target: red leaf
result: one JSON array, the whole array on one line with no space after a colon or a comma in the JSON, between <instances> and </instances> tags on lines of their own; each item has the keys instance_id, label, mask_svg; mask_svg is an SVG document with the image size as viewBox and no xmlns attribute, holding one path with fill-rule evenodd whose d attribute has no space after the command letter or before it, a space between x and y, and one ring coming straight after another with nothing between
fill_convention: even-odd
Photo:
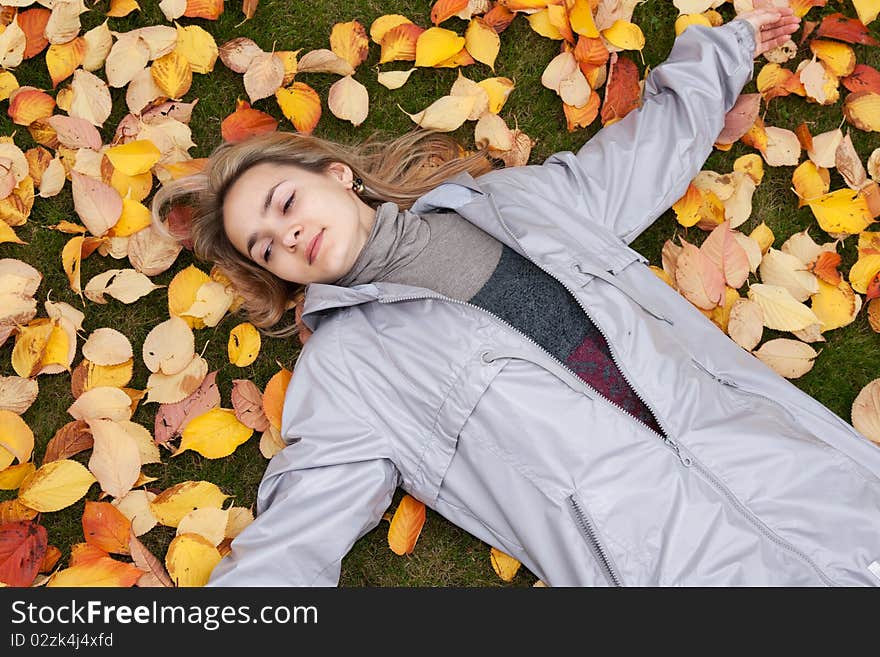
<instances>
[{"instance_id":1,"label":"red leaf","mask_svg":"<svg viewBox=\"0 0 880 657\"><path fill-rule=\"evenodd\" d=\"M244 425L257 431L263 432L268 430L270 423L264 412L262 404L262 394L257 386L249 380L234 380L231 398L236 417Z\"/></svg>"},{"instance_id":2,"label":"red leaf","mask_svg":"<svg viewBox=\"0 0 880 657\"><path fill-rule=\"evenodd\" d=\"M869 35L866 27L857 19L849 18L838 12L824 17L816 32L816 36L832 38L849 43L858 43L868 45L876 46L880 45L878 41Z\"/></svg>"},{"instance_id":3,"label":"red leaf","mask_svg":"<svg viewBox=\"0 0 880 657\"><path fill-rule=\"evenodd\" d=\"M29 587L39 571L48 547L47 530L42 526L32 521L19 521L0 526L0 581L12 587Z\"/></svg>"},{"instance_id":4,"label":"red leaf","mask_svg":"<svg viewBox=\"0 0 880 657\"><path fill-rule=\"evenodd\" d=\"M160 445L166 443L176 437L185 427L189 420L213 408L220 406L221 402L220 394L215 380L218 371L208 373L200 387L183 400L173 404L162 404L156 414L154 429L154 442Z\"/></svg>"},{"instance_id":5,"label":"red leaf","mask_svg":"<svg viewBox=\"0 0 880 657\"><path fill-rule=\"evenodd\" d=\"M872 91L873 93L880 94L880 71L866 64L859 63L855 68L851 74L840 79L844 86L851 92L864 91Z\"/></svg>"},{"instance_id":6,"label":"red leaf","mask_svg":"<svg viewBox=\"0 0 880 657\"><path fill-rule=\"evenodd\" d=\"M641 102L640 77L636 64L626 57L612 52L609 63L609 71L604 100L600 115L603 126L622 118L632 110L640 106Z\"/></svg>"},{"instance_id":7,"label":"red leaf","mask_svg":"<svg viewBox=\"0 0 880 657\"><path fill-rule=\"evenodd\" d=\"M193 250L193 243L190 228L194 212L194 208L190 205L178 203L174 205L169 211L166 216L165 222L169 232L187 249Z\"/></svg>"}]
</instances>

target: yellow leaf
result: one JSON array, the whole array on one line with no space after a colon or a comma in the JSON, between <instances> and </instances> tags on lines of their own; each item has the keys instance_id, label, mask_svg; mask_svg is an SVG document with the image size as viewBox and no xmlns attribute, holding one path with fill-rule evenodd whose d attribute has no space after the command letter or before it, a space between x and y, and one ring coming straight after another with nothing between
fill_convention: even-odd
<instances>
[{"instance_id":1,"label":"yellow leaf","mask_svg":"<svg viewBox=\"0 0 880 657\"><path fill-rule=\"evenodd\" d=\"M50 587L131 587L144 573L138 568L134 564L118 561L108 556L98 556L98 557L56 572L49 580L45 586Z\"/></svg>"},{"instance_id":2,"label":"yellow leaf","mask_svg":"<svg viewBox=\"0 0 880 657\"><path fill-rule=\"evenodd\" d=\"M145 206L139 202L128 198L123 198L123 208L119 219L110 231L109 235L115 237L122 237L129 236L151 225L152 222L150 210Z\"/></svg>"},{"instance_id":3,"label":"yellow leaf","mask_svg":"<svg viewBox=\"0 0 880 657\"><path fill-rule=\"evenodd\" d=\"M476 101L476 96L443 96L432 103L423 111L413 114L407 113L418 126L444 132L449 132L457 129L467 120Z\"/></svg>"},{"instance_id":4,"label":"yellow leaf","mask_svg":"<svg viewBox=\"0 0 880 657\"><path fill-rule=\"evenodd\" d=\"M6 243L27 244L21 240L10 226L0 219L0 243Z\"/></svg>"},{"instance_id":5,"label":"yellow leaf","mask_svg":"<svg viewBox=\"0 0 880 657\"><path fill-rule=\"evenodd\" d=\"M84 360L86 371L85 381L83 385L83 391L85 392L98 387L114 387L121 388L125 386L130 382L133 375L133 358L119 364L106 366L104 365L98 365L88 360Z\"/></svg>"},{"instance_id":6,"label":"yellow leaf","mask_svg":"<svg viewBox=\"0 0 880 657\"><path fill-rule=\"evenodd\" d=\"M608 28L602 31L602 35L608 42L617 47L629 50L641 50L645 45L645 37L638 25L630 22L618 19Z\"/></svg>"},{"instance_id":7,"label":"yellow leaf","mask_svg":"<svg viewBox=\"0 0 880 657\"><path fill-rule=\"evenodd\" d=\"M407 494L401 500L392 518L388 533L388 545L395 554L402 555L412 553L426 519L426 510L424 504Z\"/></svg>"},{"instance_id":8,"label":"yellow leaf","mask_svg":"<svg viewBox=\"0 0 880 657\"><path fill-rule=\"evenodd\" d=\"M175 99L180 99L188 92L192 84L193 71L189 60L178 51L174 50L155 60L150 67L151 75L156 84L165 96Z\"/></svg>"},{"instance_id":9,"label":"yellow leaf","mask_svg":"<svg viewBox=\"0 0 880 657\"><path fill-rule=\"evenodd\" d=\"M811 309L821 322L820 332L823 332L848 325L853 321L861 305L861 301L856 297L850 284L843 280L837 285L832 285L818 278L819 292L811 296Z\"/></svg>"},{"instance_id":10,"label":"yellow leaf","mask_svg":"<svg viewBox=\"0 0 880 657\"><path fill-rule=\"evenodd\" d=\"M195 303L197 293L201 285L211 280L209 276L191 264L190 266L176 274L169 285L168 290L168 306L170 315L181 317L192 328L205 328L203 320L192 317L181 316Z\"/></svg>"},{"instance_id":11,"label":"yellow leaf","mask_svg":"<svg viewBox=\"0 0 880 657\"><path fill-rule=\"evenodd\" d=\"M512 581L521 565L519 561L497 549L492 547L490 551L490 558L493 569L500 578L507 582Z\"/></svg>"},{"instance_id":12,"label":"yellow leaf","mask_svg":"<svg viewBox=\"0 0 880 657\"><path fill-rule=\"evenodd\" d=\"M69 364L68 356L70 355L70 342L69 337L62 326L55 323L49 336L43 356L40 363L41 369L51 365L59 365L66 370Z\"/></svg>"},{"instance_id":13,"label":"yellow leaf","mask_svg":"<svg viewBox=\"0 0 880 657\"><path fill-rule=\"evenodd\" d=\"M875 20L880 12L880 5L874 0L853 0L853 4L860 22L866 26Z\"/></svg>"},{"instance_id":14,"label":"yellow leaf","mask_svg":"<svg viewBox=\"0 0 880 657\"><path fill-rule=\"evenodd\" d=\"M234 298L234 293L231 289L219 282L211 280L200 286L196 293L196 297L192 305L182 313L182 317L192 317L200 319L205 326L212 327L217 325L229 309Z\"/></svg>"},{"instance_id":15,"label":"yellow leaf","mask_svg":"<svg viewBox=\"0 0 880 657\"><path fill-rule=\"evenodd\" d=\"M150 193L152 189L153 179L152 171L148 171L134 176L130 176L118 169L114 167L110 182L111 186L124 198L128 197L135 201L143 201Z\"/></svg>"},{"instance_id":16,"label":"yellow leaf","mask_svg":"<svg viewBox=\"0 0 880 657\"><path fill-rule=\"evenodd\" d=\"M4 469L0 470L0 490L16 490L26 478L34 473L36 468L32 461L9 466ZM2 454L0 454L0 460L2 460Z\"/></svg>"},{"instance_id":17,"label":"yellow leaf","mask_svg":"<svg viewBox=\"0 0 880 657\"><path fill-rule=\"evenodd\" d=\"M230 510L211 508L195 509L182 518L178 525L176 535L181 535L189 533L198 535L204 538L216 547L226 536L227 525L230 515Z\"/></svg>"},{"instance_id":18,"label":"yellow leaf","mask_svg":"<svg viewBox=\"0 0 880 657\"><path fill-rule=\"evenodd\" d=\"M54 512L72 505L84 496L96 479L86 468L76 461L65 459L60 459L45 464L35 471L32 477L24 482L19 490L19 500L27 506L40 512Z\"/></svg>"},{"instance_id":19,"label":"yellow leaf","mask_svg":"<svg viewBox=\"0 0 880 657\"><path fill-rule=\"evenodd\" d=\"M175 537L171 542L166 554L165 563L169 575L178 587L203 587L208 581L211 573L222 557L216 547L203 537L193 533L186 533Z\"/></svg>"},{"instance_id":20,"label":"yellow leaf","mask_svg":"<svg viewBox=\"0 0 880 657\"><path fill-rule=\"evenodd\" d=\"M115 168L130 176L134 176L148 172L161 157L161 152L152 141L141 139L109 148L105 154Z\"/></svg>"},{"instance_id":21,"label":"yellow leaf","mask_svg":"<svg viewBox=\"0 0 880 657\"><path fill-rule=\"evenodd\" d=\"M465 38L459 36L453 31L437 27L433 27L424 31L418 38L416 45L416 55L415 66L428 67L434 66L456 55L465 45Z\"/></svg>"},{"instance_id":22,"label":"yellow leaf","mask_svg":"<svg viewBox=\"0 0 880 657\"><path fill-rule=\"evenodd\" d=\"M230 363L239 367L245 367L253 363L256 359L259 353L261 345L261 339L260 334L252 324L248 323L241 323L231 330L228 343L228 354Z\"/></svg>"},{"instance_id":23,"label":"yellow leaf","mask_svg":"<svg viewBox=\"0 0 880 657\"><path fill-rule=\"evenodd\" d=\"M311 134L320 119L321 113L321 105L319 96L311 87L304 83L295 82L289 87L278 88L275 93L276 99L285 117L292 122L298 131L307 134Z\"/></svg>"},{"instance_id":24,"label":"yellow leaf","mask_svg":"<svg viewBox=\"0 0 880 657\"><path fill-rule=\"evenodd\" d=\"M588 0L575 0L574 5L570 10L569 15L572 30L578 34L590 38L599 37L599 32L595 24L592 13L591 4Z\"/></svg>"},{"instance_id":25,"label":"yellow leaf","mask_svg":"<svg viewBox=\"0 0 880 657\"><path fill-rule=\"evenodd\" d=\"M762 254L768 251L775 241L775 237L771 229L762 221L748 236L754 240L759 244Z\"/></svg>"},{"instance_id":26,"label":"yellow leaf","mask_svg":"<svg viewBox=\"0 0 880 657\"><path fill-rule=\"evenodd\" d=\"M82 63L86 48L86 41L82 36L62 44L51 44L48 48L45 55L46 63L54 88L60 82L73 74L77 67Z\"/></svg>"},{"instance_id":27,"label":"yellow leaf","mask_svg":"<svg viewBox=\"0 0 880 657\"><path fill-rule=\"evenodd\" d=\"M676 19L674 25L674 31L676 36L678 36L684 32L689 26L695 24L710 27L712 26L710 20L704 14L681 14Z\"/></svg>"},{"instance_id":28,"label":"yellow leaf","mask_svg":"<svg viewBox=\"0 0 880 657\"><path fill-rule=\"evenodd\" d=\"M864 230L872 223L873 219L866 200L858 191L847 188L843 188L829 193L808 201L809 205L821 228L829 233L840 233L857 234Z\"/></svg>"},{"instance_id":29,"label":"yellow leaf","mask_svg":"<svg viewBox=\"0 0 880 657\"><path fill-rule=\"evenodd\" d=\"M546 8L526 16L531 27L535 32L544 37L555 40L562 40L563 36L559 29L551 22L548 9Z\"/></svg>"},{"instance_id":30,"label":"yellow leaf","mask_svg":"<svg viewBox=\"0 0 880 657\"><path fill-rule=\"evenodd\" d=\"M44 354L49 340L54 328L53 324L44 319L35 321L30 325L21 328L18 332L12 354L12 362L13 368L18 375L25 378L36 375L41 367Z\"/></svg>"},{"instance_id":31,"label":"yellow leaf","mask_svg":"<svg viewBox=\"0 0 880 657\"><path fill-rule=\"evenodd\" d=\"M0 470L3 470L11 465L14 459L18 460L20 464L25 463L30 460L34 445L34 437L32 431L21 417L9 410L0 410Z\"/></svg>"},{"instance_id":32,"label":"yellow leaf","mask_svg":"<svg viewBox=\"0 0 880 657\"><path fill-rule=\"evenodd\" d=\"M61 255L63 268L67 276L73 291L81 295L81 268L82 246L85 238L81 236L77 236L70 239L63 248Z\"/></svg>"},{"instance_id":33,"label":"yellow leaf","mask_svg":"<svg viewBox=\"0 0 880 657\"><path fill-rule=\"evenodd\" d=\"M190 449L208 458L220 458L228 456L251 437L253 429L245 426L237 419L232 409L213 408L189 421L183 431L180 445L174 456L178 455Z\"/></svg>"},{"instance_id":34,"label":"yellow leaf","mask_svg":"<svg viewBox=\"0 0 880 657\"><path fill-rule=\"evenodd\" d=\"M736 159L733 166L733 171L741 171L748 174L752 179L756 186L760 184L763 178L764 172L762 158L757 154L751 153L742 156Z\"/></svg>"},{"instance_id":35,"label":"yellow leaf","mask_svg":"<svg viewBox=\"0 0 880 657\"><path fill-rule=\"evenodd\" d=\"M868 254L860 257L852 267L849 274L849 280L854 290L862 294L866 294L868 286L880 270L880 255L876 254Z\"/></svg>"},{"instance_id":36,"label":"yellow leaf","mask_svg":"<svg viewBox=\"0 0 880 657\"><path fill-rule=\"evenodd\" d=\"M465 33L465 46L467 50L474 59L489 66L494 72L494 63L500 49L500 38L493 28L488 25L479 17L473 17Z\"/></svg>"},{"instance_id":37,"label":"yellow leaf","mask_svg":"<svg viewBox=\"0 0 880 657\"><path fill-rule=\"evenodd\" d=\"M185 481L166 489L150 502L150 509L158 521L163 525L176 528L183 517L195 509L208 507L221 508L223 501L228 497L215 484L205 481Z\"/></svg>"},{"instance_id":38,"label":"yellow leaf","mask_svg":"<svg viewBox=\"0 0 880 657\"><path fill-rule=\"evenodd\" d=\"M15 77L11 71L4 71L0 71L0 100L6 100L13 91L19 88L19 85Z\"/></svg>"},{"instance_id":39,"label":"yellow leaf","mask_svg":"<svg viewBox=\"0 0 880 657\"><path fill-rule=\"evenodd\" d=\"M673 204L672 208L676 214L676 218L679 224L685 227L690 227L698 223L701 217L699 211L702 204L702 194L698 188L692 183L690 183L684 195Z\"/></svg>"},{"instance_id":40,"label":"yellow leaf","mask_svg":"<svg viewBox=\"0 0 880 657\"><path fill-rule=\"evenodd\" d=\"M810 50L822 61L828 66L835 76L839 78L850 75L854 70L856 63L856 56L852 47L844 43L834 41L819 39L810 39Z\"/></svg>"},{"instance_id":41,"label":"yellow leaf","mask_svg":"<svg viewBox=\"0 0 880 657\"><path fill-rule=\"evenodd\" d=\"M362 24L355 20L343 23L335 23L331 31L330 38L331 50L355 68L367 58L369 42L364 28Z\"/></svg>"},{"instance_id":42,"label":"yellow leaf","mask_svg":"<svg viewBox=\"0 0 880 657\"><path fill-rule=\"evenodd\" d=\"M387 31L402 24L411 24L411 20L400 14L391 14L381 16L373 21L370 28L370 39L377 44L381 44L382 38Z\"/></svg>"},{"instance_id":43,"label":"yellow leaf","mask_svg":"<svg viewBox=\"0 0 880 657\"><path fill-rule=\"evenodd\" d=\"M106 14L107 16L114 17L123 17L136 10L140 10L139 3L135 0L111 0L109 9Z\"/></svg>"},{"instance_id":44,"label":"yellow leaf","mask_svg":"<svg viewBox=\"0 0 880 657\"><path fill-rule=\"evenodd\" d=\"M751 284L748 291L748 298L757 303L762 308L764 319L764 325L768 328L783 331L798 331L820 321L810 308L796 300L787 289L781 286L765 284Z\"/></svg>"},{"instance_id":45,"label":"yellow leaf","mask_svg":"<svg viewBox=\"0 0 880 657\"><path fill-rule=\"evenodd\" d=\"M205 74L213 71L214 65L219 53L219 51L213 36L202 28L196 25L181 27L175 23L177 29L178 37L176 48L190 63L192 72Z\"/></svg>"},{"instance_id":46,"label":"yellow leaf","mask_svg":"<svg viewBox=\"0 0 880 657\"><path fill-rule=\"evenodd\" d=\"M514 84L511 79L504 77L494 77L485 79L477 83L481 88L487 92L489 99L489 111L498 114L504 105L508 97L514 88Z\"/></svg>"},{"instance_id":47,"label":"yellow leaf","mask_svg":"<svg viewBox=\"0 0 880 657\"><path fill-rule=\"evenodd\" d=\"M806 205L808 201L819 198L828 193L830 186L830 177L829 170L824 167L819 167L811 160L807 159L797 166L792 175L792 182L798 195L798 207Z\"/></svg>"}]
</instances>

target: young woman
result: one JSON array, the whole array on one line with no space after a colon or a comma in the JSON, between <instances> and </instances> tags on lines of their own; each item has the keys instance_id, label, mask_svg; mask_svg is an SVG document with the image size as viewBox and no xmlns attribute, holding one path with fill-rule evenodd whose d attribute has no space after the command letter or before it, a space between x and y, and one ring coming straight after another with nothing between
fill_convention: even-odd
<instances>
[{"instance_id":1,"label":"young woman","mask_svg":"<svg viewBox=\"0 0 880 657\"><path fill-rule=\"evenodd\" d=\"M251 319L264 327L275 326L305 285L301 322L312 332L299 357L285 401L282 434L287 446L271 460L259 489L256 520L238 536L212 576L211 585L336 585L342 559L357 539L377 525L398 486L478 538L513 556L550 585L880 585L880 450L829 410L740 348L679 294L653 274L629 243L677 200L708 157L725 117L753 72L753 58L787 40L800 22L789 9L752 11L718 28L691 26L677 39L666 62L650 71L641 108L603 129L576 153L557 153L542 164L494 171L482 154L460 159L453 143L440 135L410 135L390 144L349 149L314 138L279 132L215 150L206 174L164 189L153 204L157 216L179 194L197 194L200 206L193 227L196 254L222 266L246 297Z\"/></svg>"}]
</instances>

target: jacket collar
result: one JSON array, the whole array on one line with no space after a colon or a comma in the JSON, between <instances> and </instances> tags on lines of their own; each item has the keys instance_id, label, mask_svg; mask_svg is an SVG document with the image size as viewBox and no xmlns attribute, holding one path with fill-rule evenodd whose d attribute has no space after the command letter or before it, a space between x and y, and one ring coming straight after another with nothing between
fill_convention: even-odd
<instances>
[{"instance_id":1,"label":"jacket collar","mask_svg":"<svg viewBox=\"0 0 880 657\"><path fill-rule=\"evenodd\" d=\"M413 295L429 295L438 296L436 292L426 288L395 283L381 282L374 282L348 287L319 283L313 283L306 286L302 320L312 331L316 329L326 311L334 309L352 306L389 297ZM444 209L455 210L482 196L483 192L474 178L465 171L442 183L418 199L410 210L416 214Z\"/></svg>"}]
</instances>

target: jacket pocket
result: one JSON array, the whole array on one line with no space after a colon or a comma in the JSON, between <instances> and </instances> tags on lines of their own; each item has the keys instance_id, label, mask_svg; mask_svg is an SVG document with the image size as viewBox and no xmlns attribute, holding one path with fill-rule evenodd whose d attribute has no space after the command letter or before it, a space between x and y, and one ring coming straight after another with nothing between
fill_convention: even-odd
<instances>
[{"instance_id":1,"label":"jacket pocket","mask_svg":"<svg viewBox=\"0 0 880 657\"><path fill-rule=\"evenodd\" d=\"M588 548L596 559L600 569L603 573L611 586L623 586L624 584L611 556L607 549L600 540L599 533L587 510L586 506L575 492L568 496L566 501L575 523Z\"/></svg>"},{"instance_id":2,"label":"jacket pocket","mask_svg":"<svg viewBox=\"0 0 880 657\"><path fill-rule=\"evenodd\" d=\"M486 358L492 347L486 344L470 355L461 368L458 375L450 384L437 411L416 469L408 483L415 495L430 505L437 497L441 484L455 451L460 431L467 421L483 394L507 363L504 359L491 360Z\"/></svg>"}]
</instances>

